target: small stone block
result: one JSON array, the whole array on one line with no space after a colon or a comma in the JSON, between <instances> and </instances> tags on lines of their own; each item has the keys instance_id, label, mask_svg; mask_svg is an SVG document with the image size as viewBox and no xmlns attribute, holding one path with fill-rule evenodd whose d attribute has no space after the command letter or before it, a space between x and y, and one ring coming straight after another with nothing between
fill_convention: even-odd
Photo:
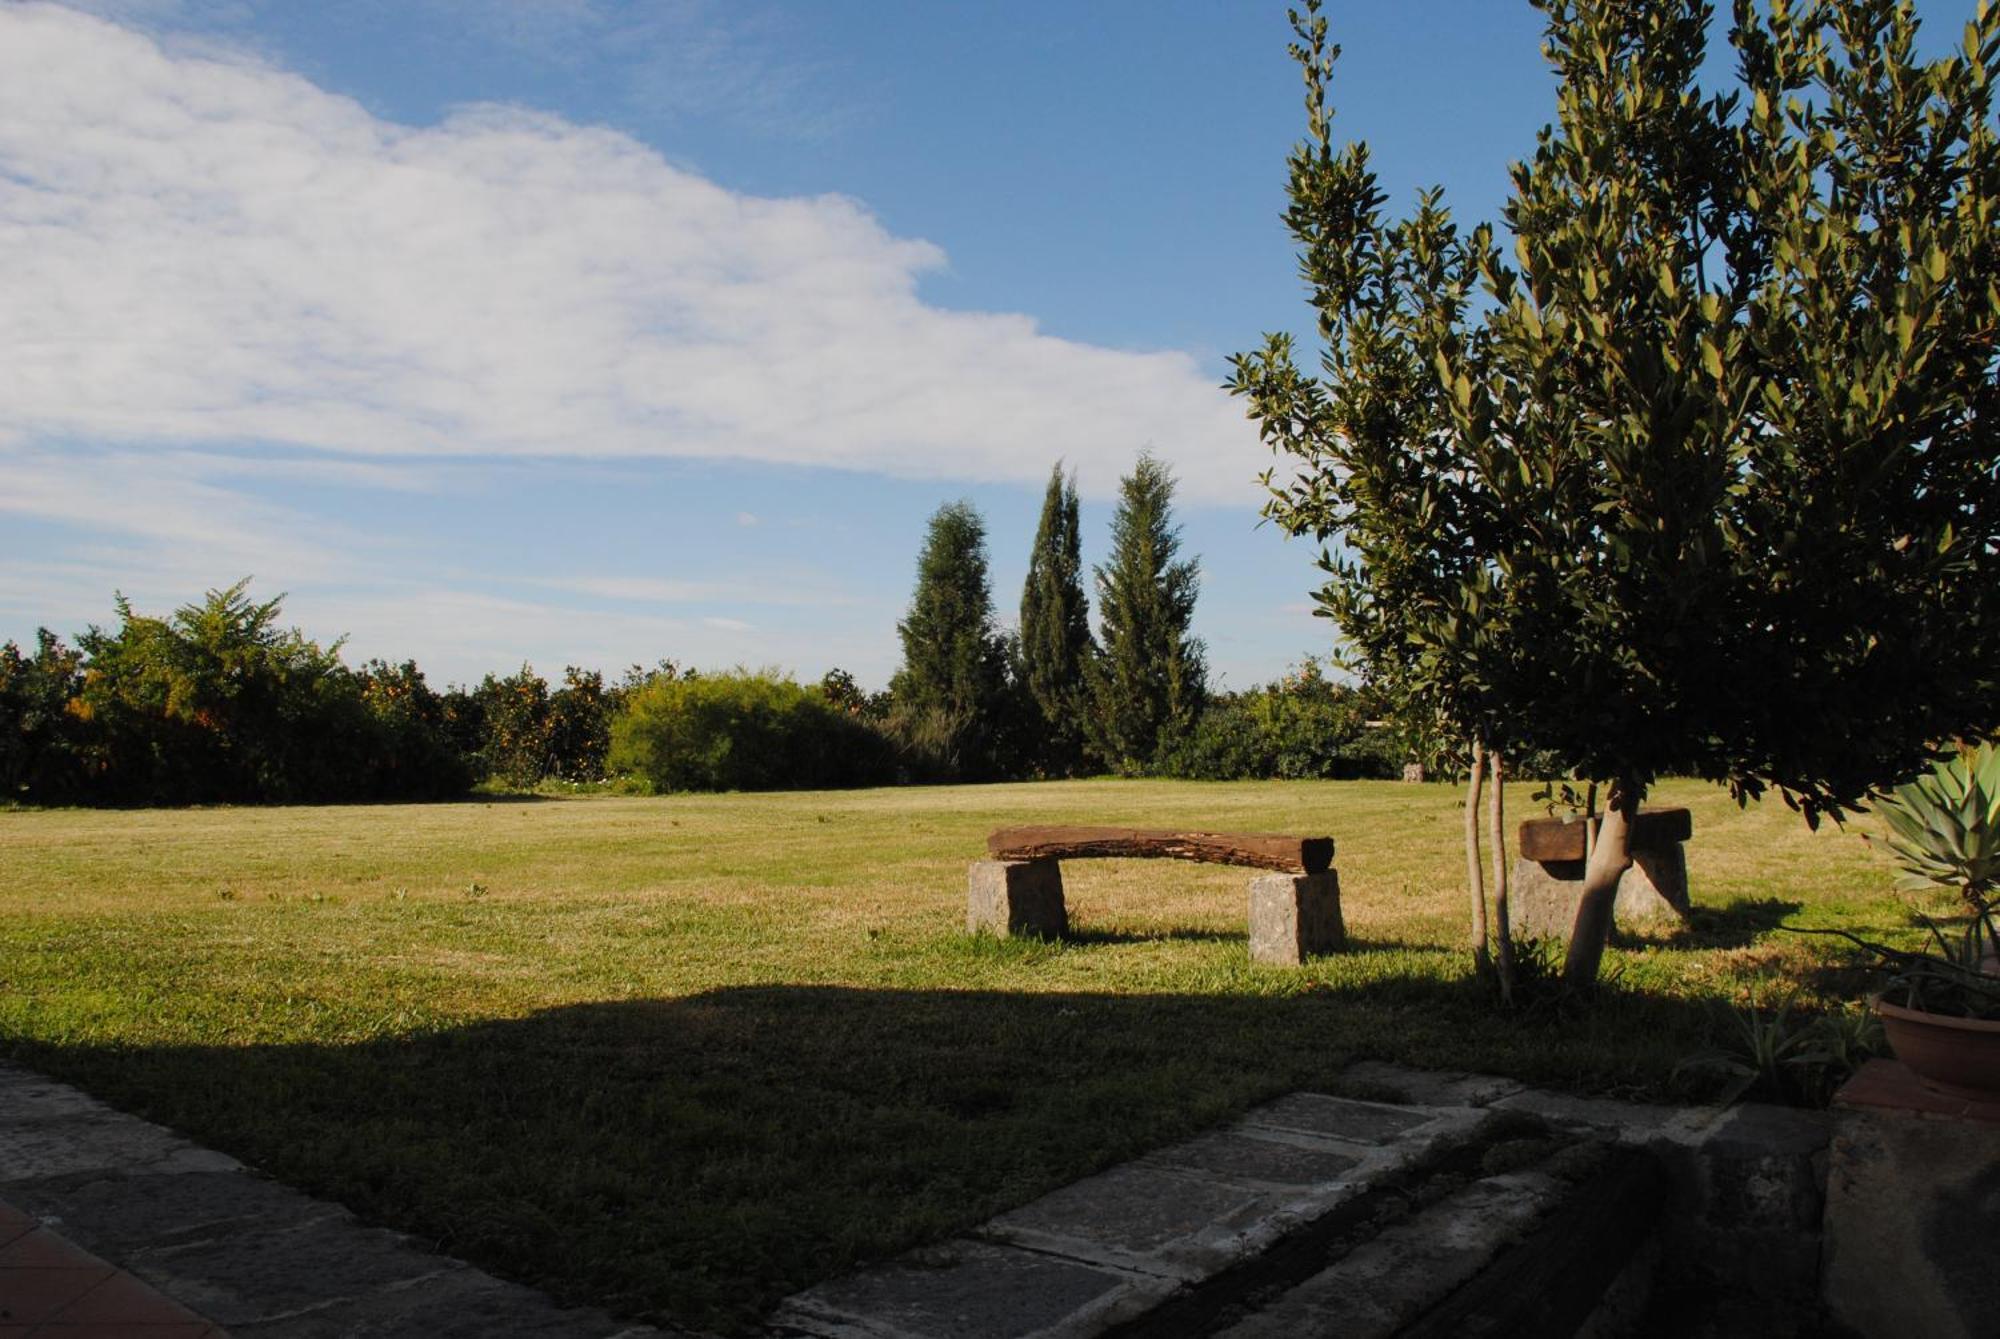
<instances>
[{"instance_id":1,"label":"small stone block","mask_svg":"<svg viewBox=\"0 0 2000 1339\"><path fill-rule=\"evenodd\" d=\"M1337 951L1346 945L1336 870L1311 875L1265 874L1249 880L1249 944L1252 961L1291 966L1301 965L1308 956Z\"/></svg>"},{"instance_id":2,"label":"small stone block","mask_svg":"<svg viewBox=\"0 0 2000 1339\"><path fill-rule=\"evenodd\" d=\"M2000 1272L1994 1269L1991 1245L2000 1226L2000 1169L1993 1126L1981 1121L1876 1109L1842 1110L1829 1156L1820 1287L1835 1332L1877 1338L1924 1335L1924 1339L1973 1339L1994 1334L1994 1318L2000 1315Z\"/></svg>"},{"instance_id":3,"label":"small stone block","mask_svg":"<svg viewBox=\"0 0 2000 1339\"><path fill-rule=\"evenodd\" d=\"M1614 920L1622 929L1668 929L1685 921L1690 913L1684 847L1676 843L1662 848L1635 852L1633 865L1621 877L1614 906ZM1513 928L1523 936L1565 940L1571 935L1586 869L1582 861L1539 862L1523 858L1515 862L1510 889Z\"/></svg>"},{"instance_id":4,"label":"small stone block","mask_svg":"<svg viewBox=\"0 0 2000 1339\"><path fill-rule=\"evenodd\" d=\"M967 929L969 933L990 932L1002 937L1022 936L1061 937L1067 933L1068 926L1060 864L1053 860L1012 861L990 860L971 863L968 887Z\"/></svg>"}]
</instances>

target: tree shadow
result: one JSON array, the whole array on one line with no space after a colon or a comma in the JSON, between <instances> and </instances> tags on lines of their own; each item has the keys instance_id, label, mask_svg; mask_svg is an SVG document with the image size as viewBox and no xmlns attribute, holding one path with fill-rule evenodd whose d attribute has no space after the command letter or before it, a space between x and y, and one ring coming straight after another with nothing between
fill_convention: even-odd
<instances>
[{"instance_id":1,"label":"tree shadow","mask_svg":"<svg viewBox=\"0 0 2000 1339\"><path fill-rule=\"evenodd\" d=\"M1512 1020L1495 1012L1477 983L1412 974L1350 986L1307 981L1294 994L1132 995L768 986L723 988L684 998L574 1004L516 1018L348 1042L237 1046L11 1043L11 1056L244 1159L261 1170L512 1278L632 1317L747 1332L778 1298L818 1280L953 1233L1103 1167L1224 1121L1257 1101L1300 1088L1331 1090L1350 1061L1372 1057L1441 1068L1501 1070L1532 1081L1601 1090L1649 1073L1664 1086L1678 1057L1709 1044L1713 1013L1697 1001L1612 991L1583 1019ZM22 1209L60 1214L68 1181L11 1183Z\"/></svg>"},{"instance_id":2,"label":"tree shadow","mask_svg":"<svg viewBox=\"0 0 2000 1339\"><path fill-rule=\"evenodd\" d=\"M1647 946L1692 949L1729 949L1746 947L1782 928L1787 919L1803 910L1803 902L1774 898L1739 898L1725 907L1693 906L1687 922L1666 932L1616 930L1612 942L1619 947Z\"/></svg>"},{"instance_id":3,"label":"tree shadow","mask_svg":"<svg viewBox=\"0 0 2000 1339\"><path fill-rule=\"evenodd\" d=\"M1080 945L1119 945L1155 942L1243 942L1248 939L1246 932L1170 927L1153 930L1122 930L1072 926L1062 938L1064 942Z\"/></svg>"}]
</instances>

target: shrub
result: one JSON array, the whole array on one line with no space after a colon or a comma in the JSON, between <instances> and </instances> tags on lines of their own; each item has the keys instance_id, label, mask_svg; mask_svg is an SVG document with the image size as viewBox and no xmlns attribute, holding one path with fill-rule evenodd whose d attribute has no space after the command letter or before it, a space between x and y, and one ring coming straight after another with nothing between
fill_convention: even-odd
<instances>
[{"instance_id":1,"label":"shrub","mask_svg":"<svg viewBox=\"0 0 2000 1339\"><path fill-rule=\"evenodd\" d=\"M893 765L888 744L880 732L829 703L819 691L802 687L785 674L737 669L716 674L652 681L632 691L612 726L609 760L612 770L637 774L660 791L808 789L878 784L891 779Z\"/></svg>"},{"instance_id":2,"label":"shrub","mask_svg":"<svg viewBox=\"0 0 2000 1339\"><path fill-rule=\"evenodd\" d=\"M1156 767L1165 776L1205 780L1281 778L1366 778L1398 775L1403 751L1391 731L1370 721L1369 701L1364 693L1347 684L1327 679L1315 661L1307 660L1300 669L1271 684L1211 699L1192 732L1164 750Z\"/></svg>"},{"instance_id":3,"label":"shrub","mask_svg":"<svg viewBox=\"0 0 2000 1339\"><path fill-rule=\"evenodd\" d=\"M74 800L83 788L82 739L86 725L70 707L84 680L81 653L66 646L45 628L39 632L35 652L25 656L13 641L0 646L0 801L30 800L47 804Z\"/></svg>"}]
</instances>

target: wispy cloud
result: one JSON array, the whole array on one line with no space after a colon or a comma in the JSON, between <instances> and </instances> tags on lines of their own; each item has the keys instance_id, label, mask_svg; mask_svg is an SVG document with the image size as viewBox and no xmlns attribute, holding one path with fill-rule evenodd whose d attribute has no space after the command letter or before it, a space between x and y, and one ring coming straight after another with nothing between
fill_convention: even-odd
<instances>
[{"instance_id":1,"label":"wispy cloud","mask_svg":"<svg viewBox=\"0 0 2000 1339\"><path fill-rule=\"evenodd\" d=\"M725 603L742 605L823 607L851 604L856 602L849 596L802 587L798 581L776 582L681 580L666 578L603 576L540 578L534 584L615 601L654 604Z\"/></svg>"},{"instance_id":2,"label":"wispy cloud","mask_svg":"<svg viewBox=\"0 0 2000 1339\"><path fill-rule=\"evenodd\" d=\"M1249 499L1261 455L1240 414L1190 355L1118 351L1045 336L1027 316L941 311L920 300L919 279L945 260L937 246L888 233L858 202L838 197L767 199L728 192L624 135L504 106L466 108L428 129L396 125L253 56L192 52L64 7L0 5L0 291L0 441L93 440L155 450L209 443L270 443L355 457L703 457L825 466L919 478L1036 482L1056 455L1077 464L1085 490L1104 496L1141 446L1177 466L1190 502Z\"/></svg>"}]
</instances>

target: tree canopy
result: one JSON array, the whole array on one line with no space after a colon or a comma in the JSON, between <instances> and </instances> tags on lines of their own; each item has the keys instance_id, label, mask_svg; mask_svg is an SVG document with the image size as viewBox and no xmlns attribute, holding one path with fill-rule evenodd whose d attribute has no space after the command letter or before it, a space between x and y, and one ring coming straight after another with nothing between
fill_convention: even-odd
<instances>
[{"instance_id":1,"label":"tree canopy","mask_svg":"<svg viewBox=\"0 0 2000 1339\"><path fill-rule=\"evenodd\" d=\"M1508 751L1544 750L1578 775L1610 782L1608 809L1572 943L1571 979L1595 973L1632 811L1656 777L1686 772L1728 783L1741 798L1776 789L1816 821L1917 770L1940 740L1992 731L2000 666L2000 392L2000 168L1991 101L2000 66L2000 8L1981 0L1958 54L1929 63L1914 56L1917 18L1908 0L1822 0L1733 7L1734 86L1715 94L1700 85L1713 6L1700 0L1539 0L1558 89L1558 118L1512 175L1504 248L1489 225L1461 231L1437 190L1391 220L1365 145L1335 146L1328 89L1336 55L1317 0L1308 0L1293 50L1306 73L1308 138L1291 155L1288 215L1327 350L1319 377L1299 372L1286 336L1236 360L1231 386L1296 473L1273 477L1269 516L1324 543L1322 603L1339 624L1355 662L1394 699Z\"/></svg>"}]
</instances>

